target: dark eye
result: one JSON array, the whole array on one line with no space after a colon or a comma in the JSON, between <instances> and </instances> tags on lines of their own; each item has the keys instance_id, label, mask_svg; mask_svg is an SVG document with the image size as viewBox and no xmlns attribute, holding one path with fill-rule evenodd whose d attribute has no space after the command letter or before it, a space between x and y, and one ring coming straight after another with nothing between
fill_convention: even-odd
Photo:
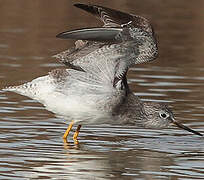
<instances>
[{"instance_id":1,"label":"dark eye","mask_svg":"<svg viewBox=\"0 0 204 180\"><path fill-rule=\"evenodd\" d=\"M164 113L160 113L160 117L164 119L166 119L168 116L168 114Z\"/></svg>"},{"instance_id":2,"label":"dark eye","mask_svg":"<svg viewBox=\"0 0 204 180\"><path fill-rule=\"evenodd\" d=\"M166 118L167 115L163 113L162 115L161 113L161 117Z\"/></svg>"}]
</instances>

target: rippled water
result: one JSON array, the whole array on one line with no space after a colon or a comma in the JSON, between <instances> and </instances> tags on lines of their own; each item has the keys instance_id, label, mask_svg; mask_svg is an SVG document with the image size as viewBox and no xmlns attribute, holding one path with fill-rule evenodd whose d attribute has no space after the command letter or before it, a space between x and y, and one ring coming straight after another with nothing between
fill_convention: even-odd
<instances>
[{"instance_id":1,"label":"rippled water","mask_svg":"<svg viewBox=\"0 0 204 180\"><path fill-rule=\"evenodd\" d=\"M160 130L137 129L133 127L103 125L91 126L82 126L81 132L79 136L79 144L75 145L71 140L69 144L63 144L62 137L66 127L63 119L56 118L53 114L47 111L37 102L16 94L0 91L0 179L204 179L204 139L176 128ZM204 38L203 34L204 26L203 18L204 14L202 10L204 5L203 0L193 1L178 1L146 0L141 3L129 0L125 1L105 1L100 5L122 9L126 11L143 15L152 20L159 42L160 57L154 62L136 66L129 72L129 82L133 91L145 101L164 101L170 104L176 115L176 119L196 130L204 134L204 56L203 52L204 44ZM67 29L91 26L96 26L97 20L72 7L71 2L63 1L46 0L26 1L8 0L1 1L0 12L0 88L10 85L22 83L38 76L44 75L53 68L60 66L51 56L71 46L72 42L57 40L54 36L58 33ZM97 5L97 1L92 1Z\"/></svg>"}]
</instances>

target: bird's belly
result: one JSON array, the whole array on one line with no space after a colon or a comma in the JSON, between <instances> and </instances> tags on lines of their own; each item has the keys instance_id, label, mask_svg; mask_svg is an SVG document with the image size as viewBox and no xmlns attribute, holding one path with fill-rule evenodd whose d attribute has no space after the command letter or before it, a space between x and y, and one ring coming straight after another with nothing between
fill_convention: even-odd
<instances>
[{"instance_id":1,"label":"bird's belly","mask_svg":"<svg viewBox=\"0 0 204 180\"><path fill-rule=\"evenodd\" d=\"M104 123L109 120L112 116L107 112L99 110L96 105L96 101L92 100L92 98L88 97L70 96L66 96L62 94L57 94L57 95L53 93L52 95L49 95L49 97L44 99L46 100L43 103L47 110L48 110L54 113L58 116L62 117L67 121L69 122L73 120L76 122L82 122L82 124L99 124Z\"/></svg>"}]
</instances>

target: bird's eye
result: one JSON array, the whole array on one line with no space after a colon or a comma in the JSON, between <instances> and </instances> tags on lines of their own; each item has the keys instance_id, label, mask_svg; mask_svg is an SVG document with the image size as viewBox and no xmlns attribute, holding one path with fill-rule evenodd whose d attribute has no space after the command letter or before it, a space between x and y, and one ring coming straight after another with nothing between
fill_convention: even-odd
<instances>
[{"instance_id":1,"label":"bird's eye","mask_svg":"<svg viewBox=\"0 0 204 180\"><path fill-rule=\"evenodd\" d=\"M160 117L164 119L166 119L169 115L165 113L160 113Z\"/></svg>"}]
</instances>

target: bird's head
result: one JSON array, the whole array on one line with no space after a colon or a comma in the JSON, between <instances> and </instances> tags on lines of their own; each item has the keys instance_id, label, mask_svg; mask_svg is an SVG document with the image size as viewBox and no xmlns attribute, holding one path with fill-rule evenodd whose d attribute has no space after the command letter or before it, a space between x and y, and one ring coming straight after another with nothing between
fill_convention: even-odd
<instances>
[{"instance_id":1,"label":"bird's head","mask_svg":"<svg viewBox=\"0 0 204 180\"><path fill-rule=\"evenodd\" d=\"M197 135L202 136L203 136L202 134L189 128L189 127L183 125L175 120L173 112L170 109L165 103L147 102L146 101L143 105L143 112L146 119L144 126L147 128L153 128L157 129L166 128L171 126L174 125L180 128L188 131Z\"/></svg>"}]
</instances>

